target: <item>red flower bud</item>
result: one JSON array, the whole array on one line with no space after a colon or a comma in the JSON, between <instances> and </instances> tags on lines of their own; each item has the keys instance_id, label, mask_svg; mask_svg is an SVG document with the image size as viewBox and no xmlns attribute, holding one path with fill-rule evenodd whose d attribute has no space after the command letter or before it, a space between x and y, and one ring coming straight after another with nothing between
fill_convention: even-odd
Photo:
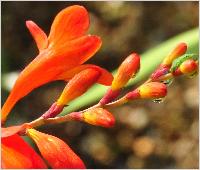
<instances>
[{"instance_id":1,"label":"red flower bud","mask_svg":"<svg viewBox=\"0 0 200 170\"><path fill-rule=\"evenodd\" d=\"M191 59L184 61L180 66L179 68L182 73L187 75L191 75L195 73L196 71L197 73L198 67L198 63L195 61Z\"/></svg>"},{"instance_id":2,"label":"red flower bud","mask_svg":"<svg viewBox=\"0 0 200 170\"><path fill-rule=\"evenodd\" d=\"M140 56L138 54L134 53L133 53L127 57L122 63L119 68L116 75L115 76L111 86L112 90L116 90L120 89L125 86L130 79L131 77L135 76L138 71L140 67Z\"/></svg>"},{"instance_id":3,"label":"red flower bud","mask_svg":"<svg viewBox=\"0 0 200 170\"><path fill-rule=\"evenodd\" d=\"M171 66L172 63L174 59L175 59L181 56L181 55L185 54L185 53L187 50L187 44L185 43L182 43L178 44L172 52L166 57L162 63L162 64L167 66Z\"/></svg>"},{"instance_id":4,"label":"red flower bud","mask_svg":"<svg viewBox=\"0 0 200 170\"><path fill-rule=\"evenodd\" d=\"M91 68L82 71L73 77L66 86L61 95L57 101L57 104L60 105L65 105L72 100L80 96L86 92L94 83L96 83L101 74L100 73L100 72L95 69L91 69Z\"/></svg>"},{"instance_id":5,"label":"red flower bud","mask_svg":"<svg viewBox=\"0 0 200 170\"><path fill-rule=\"evenodd\" d=\"M111 113L104 109L100 108L95 108L90 110L89 110L83 113L82 112L82 116L81 120L90 124L98 126L107 127L111 127L113 126L115 122L115 118L114 117Z\"/></svg>"},{"instance_id":6,"label":"red flower bud","mask_svg":"<svg viewBox=\"0 0 200 170\"><path fill-rule=\"evenodd\" d=\"M153 99L162 98L166 96L167 92L167 86L165 84L157 82L149 82L151 83L146 83L142 85L135 90L131 92L129 92L126 96L126 98L130 100L139 98L144 99Z\"/></svg>"}]
</instances>

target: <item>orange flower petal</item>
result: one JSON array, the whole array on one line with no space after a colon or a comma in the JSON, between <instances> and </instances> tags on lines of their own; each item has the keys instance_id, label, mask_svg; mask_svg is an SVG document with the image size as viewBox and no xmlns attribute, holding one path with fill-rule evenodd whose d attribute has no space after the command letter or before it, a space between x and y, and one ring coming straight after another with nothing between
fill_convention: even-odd
<instances>
[{"instance_id":1,"label":"orange flower petal","mask_svg":"<svg viewBox=\"0 0 200 170\"><path fill-rule=\"evenodd\" d=\"M84 35L87 30L89 26L89 19L87 10L82 6L76 5L65 8L60 12L59 12L55 18L51 27L51 30L49 35L49 39L50 45L55 46L65 43L70 40L74 39L83 35Z\"/></svg>"},{"instance_id":2,"label":"orange flower petal","mask_svg":"<svg viewBox=\"0 0 200 170\"><path fill-rule=\"evenodd\" d=\"M77 65L81 64L85 62L89 59L98 51L101 46L102 42L100 38L100 37L93 35L87 35L64 43L52 49L52 55L57 57L66 59L67 58L74 61Z\"/></svg>"},{"instance_id":3,"label":"orange flower petal","mask_svg":"<svg viewBox=\"0 0 200 170\"><path fill-rule=\"evenodd\" d=\"M52 168L85 168L85 166L81 159L74 153L68 145L58 138L54 136L43 133L40 132L33 129L28 129L27 131L27 135L28 135L34 140L38 147L42 155L48 162Z\"/></svg>"},{"instance_id":4,"label":"orange flower petal","mask_svg":"<svg viewBox=\"0 0 200 170\"><path fill-rule=\"evenodd\" d=\"M48 44L48 39L46 35L40 27L32 21L26 21L26 25L33 37L36 43L39 50L40 51L46 48L47 48Z\"/></svg>"},{"instance_id":5,"label":"orange flower petal","mask_svg":"<svg viewBox=\"0 0 200 170\"><path fill-rule=\"evenodd\" d=\"M86 69L75 75L69 82L66 86L61 95L57 101L56 103L59 105L65 105L72 100L80 96L86 92L93 84L97 82L97 81L100 76L100 72L95 69L94 69L88 68L90 69Z\"/></svg>"},{"instance_id":6,"label":"orange flower petal","mask_svg":"<svg viewBox=\"0 0 200 170\"><path fill-rule=\"evenodd\" d=\"M2 168L11 169L9 168L21 169L45 168L47 168L47 167L41 157L24 141L20 136L15 134L16 135L11 136L1 139L1 145L2 163Z\"/></svg>"},{"instance_id":7,"label":"orange flower petal","mask_svg":"<svg viewBox=\"0 0 200 170\"><path fill-rule=\"evenodd\" d=\"M98 66L90 64L84 64L86 65L81 65L67 71L62 73L59 77L60 81L61 80L69 81L73 76L74 78L74 75L82 71L83 70L90 68L95 69L101 73L101 74L98 80L96 81L99 83L107 86L111 85L113 78L112 74L106 70Z\"/></svg>"}]
</instances>

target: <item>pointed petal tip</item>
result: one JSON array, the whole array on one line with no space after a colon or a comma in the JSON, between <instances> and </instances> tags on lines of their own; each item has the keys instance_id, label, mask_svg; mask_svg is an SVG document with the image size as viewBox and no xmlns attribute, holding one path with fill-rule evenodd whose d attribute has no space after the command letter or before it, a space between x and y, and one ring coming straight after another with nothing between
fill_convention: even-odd
<instances>
[{"instance_id":1,"label":"pointed petal tip","mask_svg":"<svg viewBox=\"0 0 200 170\"><path fill-rule=\"evenodd\" d=\"M32 35L36 43L38 48L40 51L46 48L47 48L48 44L48 41L47 36L44 32L37 24L30 20L27 20L26 23L26 25L28 29Z\"/></svg>"}]
</instances>

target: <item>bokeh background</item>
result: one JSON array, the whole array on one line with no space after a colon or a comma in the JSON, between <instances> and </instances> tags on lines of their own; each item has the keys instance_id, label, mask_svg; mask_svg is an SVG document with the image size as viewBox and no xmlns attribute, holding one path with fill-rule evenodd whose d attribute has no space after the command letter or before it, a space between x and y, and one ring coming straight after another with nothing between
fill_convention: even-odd
<instances>
[{"instance_id":1,"label":"bokeh background","mask_svg":"<svg viewBox=\"0 0 200 170\"><path fill-rule=\"evenodd\" d=\"M149 101L140 101L134 102L109 110L116 115L116 124L113 128L107 129L101 128L78 122L73 122L56 125L42 126L39 130L56 136L66 141L83 160L88 168L198 168L198 161L199 155L198 150L198 131L199 127L198 106L198 77L190 79L184 77L180 77L175 80L173 84L169 87L169 93L165 100L160 104ZM54 17L61 9L73 4L80 4L85 6L90 13L91 24L89 32L101 36L104 44L100 50L88 63L93 63L103 67L111 71L117 68L123 59L134 50L140 54L166 40L182 32L198 27L198 2L2 2L1 5L2 18L1 23L2 42L1 65L2 70L1 95L3 104L9 93L13 81L16 77L16 73L23 69L37 54L37 48L31 36L25 26L25 21L29 19L34 21L48 33ZM11 125L17 124L35 119L49 107L57 98L64 87L64 82L53 82L37 89L17 103L10 116L7 125ZM27 141L31 142L27 137Z\"/></svg>"}]
</instances>

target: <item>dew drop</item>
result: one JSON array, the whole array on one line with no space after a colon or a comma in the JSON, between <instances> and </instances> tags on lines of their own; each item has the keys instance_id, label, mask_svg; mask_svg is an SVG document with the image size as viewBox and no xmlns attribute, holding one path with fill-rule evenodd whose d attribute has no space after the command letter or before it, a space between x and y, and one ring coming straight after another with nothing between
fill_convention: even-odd
<instances>
[{"instance_id":1,"label":"dew drop","mask_svg":"<svg viewBox=\"0 0 200 170\"><path fill-rule=\"evenodd\" d=\"M162 103L164 100L164 98L156 98L158 99L154 99L153 102L158 103Z\"/></svg>"}]
</instances>

